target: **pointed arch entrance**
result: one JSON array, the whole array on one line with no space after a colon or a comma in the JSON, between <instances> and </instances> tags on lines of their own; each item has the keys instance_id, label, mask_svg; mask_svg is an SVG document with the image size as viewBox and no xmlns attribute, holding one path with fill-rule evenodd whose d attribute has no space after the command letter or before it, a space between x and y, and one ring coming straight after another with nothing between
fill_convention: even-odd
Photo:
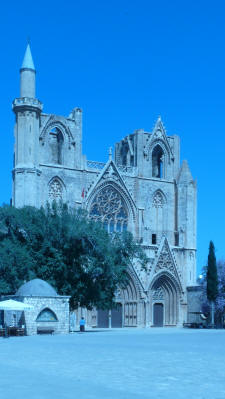
<instances>
[{"instance_id":1,"label":"pointed arch entrance","mask_svg":"<svg viewBox=\"0 0 225 399\"><path fill-rule=\"evenodd\" d=\"M133 280L132 279L130 275L129 274L128 281L126 288L122 289L121 292L121 301L123 305L124 311L124 326L129 327L133 327L137 326L138 308L138 292Z\"/></svg>"},{"instance_id":2,"label":"pointed arch entrance","mask_svg":"<svg viewBox=\"0 0 225 399\"><path fill-rule=\"evenodd\" d=\"M179 303L180 291L178 283L173 276L166 272L163 272L155 278L152 283L151 288L151 302L152 326L174 326L178 324L179 318Z\"/></svg>"},{"instance_id":3,"label":"pointed arch entrance","mask_svg":"<svg viewBox=\"0 0 225 399\"><path fill-rule=\"evenodd\" d=\"M138 324L138 310L139 292L135 282L133 280L132 276L128 273L128 279L126 287L119 288L115 294L115 298L116 306L111 310L103 310L99 309L97 312L97 323L98 327L106 328L109 327L136 327Z\"/></svg>"}]
</instances>

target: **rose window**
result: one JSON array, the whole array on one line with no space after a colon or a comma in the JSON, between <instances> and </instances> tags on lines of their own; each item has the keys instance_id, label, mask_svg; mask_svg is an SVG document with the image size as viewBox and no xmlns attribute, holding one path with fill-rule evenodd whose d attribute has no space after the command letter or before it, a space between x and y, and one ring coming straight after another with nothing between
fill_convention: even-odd
<instances>
[{"instance_id":1,"label":"rose window","mask_svg":"<svg viewBox=\"0 0 225 399\"><path fill-rule=\"evenodd\" d=\"M126 231L128 222L128 214L125 203L123 199L116 189L110 186L108 186L99 192L95 197L92 203L89 215L93 220L102 222L104 226L109 233Z\"/></svg>"}]
</instances>

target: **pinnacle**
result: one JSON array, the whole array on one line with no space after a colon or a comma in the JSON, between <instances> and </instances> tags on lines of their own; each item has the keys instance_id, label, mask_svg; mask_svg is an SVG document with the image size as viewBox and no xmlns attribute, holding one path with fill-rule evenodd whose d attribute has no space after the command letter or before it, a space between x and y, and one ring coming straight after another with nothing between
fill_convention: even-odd
<instances>
[{"instance_id":1,"label":"pinnacle","mask_svg":"<svg viewBox=\"0 0 225 399\"><path fill-rule=\"evenodd\" d=\"M29 69L35 70L35 69L32 57L30 46L29 42L27 45L27 46L23 61L21 68L22 69L28 68Z\"/></svg>"},{"instance_id":2,"label":"pinnacle","mask_svg":"<svg viewBox=\"0 0 225 399\"><path fill-rule=\"evenodd\" d=\"M166 131L164 126L162 120L161 116L159 115L155 124L153 128L153 133L158 131L159 130L160 130L166 134Z\"/></svg>"},{"instance_id":3,"label":"pinnacle","mask_svg":"<svg viewBox=\"0 0 225 399\"><path fill-rule=\"evenodd\" d=\"M189 166L187 161L185 160L183 160L178 177L178 181L181 182L188 182L193 181L193 180Z\"/></svg>"}]
</instances>

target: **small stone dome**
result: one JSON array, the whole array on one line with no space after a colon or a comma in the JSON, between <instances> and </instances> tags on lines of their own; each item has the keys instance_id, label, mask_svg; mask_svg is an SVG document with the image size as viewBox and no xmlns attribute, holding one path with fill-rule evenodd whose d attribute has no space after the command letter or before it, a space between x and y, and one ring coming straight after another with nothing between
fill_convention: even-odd
<instances>
[{"instance_id":1,"label":"small stone dome","mask_svg":"<svg viewBox=\"0 0 225 399\"><path fill-rule=\"evenodd\" d=\"M55 297L57 296L57 292L55 290L50 284L45 281L41 279L34 279L30 281L23 284L17 291L15 295L18 296L34 296L51 297Z\"/></svg>"}]
</instances>

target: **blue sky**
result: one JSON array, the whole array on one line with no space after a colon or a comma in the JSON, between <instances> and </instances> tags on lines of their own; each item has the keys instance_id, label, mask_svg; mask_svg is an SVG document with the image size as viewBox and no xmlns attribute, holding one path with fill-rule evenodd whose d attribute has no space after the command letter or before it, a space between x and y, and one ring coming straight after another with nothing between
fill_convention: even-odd
<instances>
[{"instance_id":1,"label":"blue sky","mask_svg":"<svg viewBox=\"0 0 225 399\"><path fill-rule=\"evenodd\" d=\"M178 134L181 139L181 159L187 159L193 176L198 183L198 271L207 262L209 240L214 240L217 259L225 258L224 234L225 226L225 175L224 171L225 117L225 1L141 1L67 1L45 1L33 2L22 0L1 3L0 29L1 45L1 123L0 172L1 184L0 203L9 202L11 195L11 179L14 117L11 111L11 101L19 95L19 70L24 54L28 35L30 37L32 53L37 73L37 96L44 104L44 112L66 115L76 106L83 108L83 151L90 160L106 161L108 155L108 148L124 136L139 128L150 131L160 114L169 135Z\"/></svg>"}]
</instances>

